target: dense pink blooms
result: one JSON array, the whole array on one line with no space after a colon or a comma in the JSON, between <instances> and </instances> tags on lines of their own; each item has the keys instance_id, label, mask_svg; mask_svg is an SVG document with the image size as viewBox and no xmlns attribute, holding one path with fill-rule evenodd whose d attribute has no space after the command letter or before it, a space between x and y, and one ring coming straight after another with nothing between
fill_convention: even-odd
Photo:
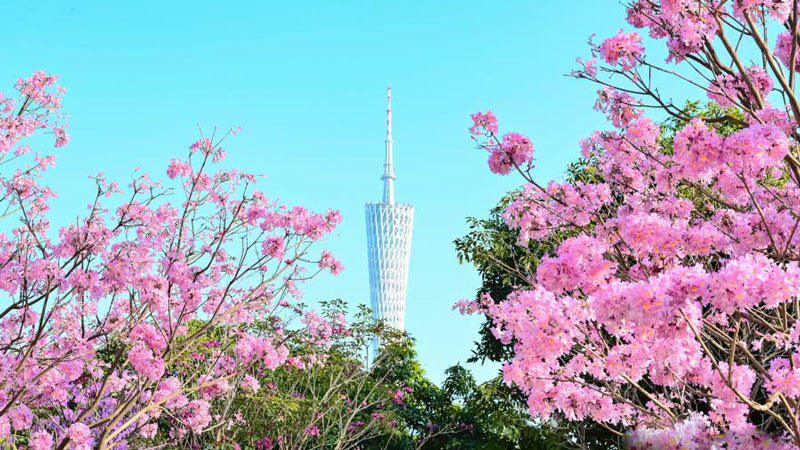
<instances>
[{"instance_id":1,"label":"dense pink blooms","mask_svg":"<svg viewBox=\"0 0 800 450\"><path fill-rule=\"evenodd\" d=\"M693 119L690 123L677 133L674 138L674 157L681 175L691 180L708 179L714 174L714 170L725 163L723 148L723 139L717 135L714 131L709 129L701 119Z\"/></svg>"},{"instance_id":2,"label":"dense pink blooms","mask_svg":"<svg viewBox=\"0 0 800 450\"><path fill-rule=\"evenodd\" d=\"M792 65L792 35L789 31L785 31L778 34L774 50L775 53L787 69ZM795 42L794 51L794 60L793 62L795 71L800 71L800 46Z\"/></svg>"},{"instance_id":3,"label":"dense pink blooms","mask_svg":"<svg viewBox=\"0 0 800 450\"><path fill-rule=\"evenodd\" d=\"M79 422L73 424L68 428L67 432L72 448L83 450L87 450L91 449L92 441L91 429L85 424Z\"/></svg>"},{"instance_id":4,"label":"dense pink blooms","mask_svg":"<svg viewBox=\"0 0 800 450\"><path fill-rule=\"evenodd\" d=\"M537 269L537 280L550 291L559 293L580 288L585 292L590 293L609 279L615 271L616 264L605 259L603 254L610 250L602 241L586 236L579 236L564 241L558 248L558 256L554 258L548 256L544 257Z\"/></svg>"},{"instance_id":5,"label":"dense pink blooms","mask_svg":"<svg viewBox=\"0 0 800 450\"><path fill-rule=\"evenodd\" d=\"M617 35L607 39L599 46L599 52L601 57L609 64L613 66L619 65L623 71L628 71L637 66L643 54L644 50L641 37L635 32L626 33L620 29Z\"/></svg>"},{"instance_id":6,"label":"dense pink blooms","mask_svg":"<svg viewBox=\"0 0 800 450\"><path fill-rule=\"evenodd\" d=\"M705 41L713 37L719 28L711 10L693 0L672 0L657 2L651 2L647 0L634 0L628 9L627 22L638 28L648 28L650 37L658 39L667 38L666 46L669 51L668 61L680 62L684 60L687 55L701 50Z\"/></svg>"},{"instance_id":7,"label":"dense pink blooms","mask_svg":"<svg viewBox=\"0 0 800 450\"><path fill-rule=\"evenodd\" d=\"M182 384L180 380L173 377L162 379L158 384L157 388L152 396L153 402L161 403L170 408L180 408L186 405L187 401L185 396L181 394Z\"/></svg>"},{"instance_id":8,"label":"dense pink blooms","mask_svg":"<svg viewBox=\"0 0 800 450\"><path fill-rule=\"evenodd\" d=\"M745 13L753 15L762 18L762 11L766 11L773 18L780 21L786 21L789 17L792 7L792 0L739 0L733 3L733 11L736 16L740 17Z\"/></svg>"},{"instance_id":9,"label":"dense pink blooms","mask_svg":"<svg viewBox=\"0 0 800 450\"><path fill-rule=\"evenodd\" d=\"M790 356L795 363L791 363L788 358L777 358L772 361L769 368L770 378L767 382L767 388L770 393L780 393L791 399L795 400L800 398L800 368L796 364L799 360L800 355L795 354Z\"/></svg>"},{"instance_id":10,"label":"dense pink blooms","mask_svg":"<svg viewBox=\"0 0 800 450\"><path fill-rule=\"evenodd\" d=\"M409 394L413 392L413 388L407 386L402 388L395 390L392 397L392 401L396 404L401 406L405 406L405 397Z\"/></svg>"},{"instance_id":11,"label":"dense pink blooms","mask_svg":"<svg viewBox=\"0 0 800 450\"><path fill-rule=\"evenodd\" d=\"M164 363L162 359L155 355L152 350L147 348L142 344L136 344L128 353L128 357L132 366L141 375L153 381L160 379L164 372Z\"/></svg>"},{"instance_id":12,"label":"dense pink blooms","mask_svg":"<svg viewBox=\"0 0 800 450\"><path fill-rule=\"evenodd\" d=\"M526 170L532 168L534 146L528 137L514 132L505 133L500 140L497 136L498 128L496 117L490 110L485 113L476 113L472 115L473 125L469 130L479 147L489 152L488 164L492 172L503 175L510 173L513 169Z\"/></svg>"},{"instance_id":13,"label":"dense pink blooms","mask_svg":"<svg viewBox=\"0 0 800 450\"><path fill-rule=\"evenodd\" d=\"M773 82L771 77L765 70L758 66L752 66L747 68L744 76L740 74L736 75L722 75L717 77L709 87L708 97L724 107L734 107L738 102L745 101L755 105L759 101L764 101L766 97L773 88ZM749 79L749 85L744 78L745 76ZM752 94L755 89L756 95Z\"/></svg>"},{"instance_id":14,"label":"dense pink blooms","mask_svg":"<svg viewBox=\"0 0 800 450\"><path fill-rule=\"evenodd\" d=\"M185 411L184 421L189 428L198 433L211 423L210 408L210 404L204 400L193 400L186 406Z\"/></svg>"},{"instance_id":15,"label":"dense pink blooms","mask_svg":"<svg viewBox=\"0 0 800 450\"><path fill-rule=\"evenodd\" d=\"M158 430L158 426L153 423L142 426L141 430L140 428L139 434L145 439L152 439L156 434Z\"/></svg>"},{"instance_id":16,"label":"dense pink blooms","mask_svg":"<svg viewBox=\"0 0 800 450\"><path fill-rule=\"evenodd\" d=\"M490 148L489 163L490 170L495 173L505 175L509 173L513 168L521 166L532 161L533 145L528 138L517 133L510 132L504 135L501 143Z\"/></svg>"},{"instance_id":17,"label":"dense pink blooms","mask_svg":"<svg viewBox=\"0 0 800 450\"><path fill-rule=\"evenodd\" d=\"M533 239L537 239L545 236L552 231L570 224L580 226L588 225L591 221L594 214L611 200L610 191L607 185L590 183L559 183L551 182L543 191L531 185L526 185L519 197L509 204L504 214L507 223L512 227L520 229L519 242L524 244ZM530 208L531 204L542 205L538 208Z\"/></svg>"},{"instance_id":18,"label":"dense pink blooms","mask_svg":"<svg viewBox=\"0 0 800 450\"><path fill-rule=\"evenodd\" d=\"M32 424L33 414L31 410L25 405L19 405L11 410L8 414L12 427L17 431L21 431L30 428Z\"/></svg>"},{"instance_id":19,"label":"dense pink blooms","mask_svg":"<svg viewBox=\"0 0 800 450\"><path fill-rule=\"evenodd\" d=\"M329 321L312 310L307 310L302 320L306 329L311 337L317 344L322 345L327 342L329 342L334 333L334 325Z\"/></svg>"},{"instance_id":20,"label":"dense pink blooms","mask_svg":"<svg viewBox=\"0 0 800 450\"><path fill-rule=\"evenodd\" d=\"M531 161L534 148L532 142L527 137L514 132L511 132L504 134L501 148L509 160L513 162L513 165L520 166Z\"/></svg>"},{"instance_id":21,"label":"dense pink blooms","mask_svg":"<svg viewBox=\"0 0 800 450\"><path fill-rule=\"evenodd\" d=\"M670 450L728 448L782 450L790 450L797 447L754 429L735 435L731 433L720 434L707 418L695 413L679 422L672 428L653 428L645 426L637 428L627 436L627 443L630 449L645 450Z\"/></svg>"},{"instance_id":22,"label":"dense pink blooms","mask_svg":"<svg viewBox=\"0 0 800 450\"><path fill-rule=\"evenodd\" d=\"M724 150L730 162L731 169L735 172L742 171L751 175L759 175L763 169L776 165L788 154L790 142L786 135L776 126L769 124L762 125L755 124L733 134L725 139Z\"/></svg>"},{"instance_id":23,"label":"dense pink blooms","mask_svg":"<svg viewBox=\"0 0 800 450\"><path fill-rule=\"evenodd\" d=\"M31 433L29 441L30 450L51 450L53 446L53 439L51 435L45 431L41 430Z\"/></svg>"},{"instance_id":24,"label":"dense pink blooms","mask_svg":"<svg viewBox=\"0 0 800 450\"><path fill-rule=\"evenodd\" d=\"M283 236L270 236L263 241L262 246L263 255L273 258L277 259L281 259L285 253L285 241Z\"/></svg>"}]
</instances>

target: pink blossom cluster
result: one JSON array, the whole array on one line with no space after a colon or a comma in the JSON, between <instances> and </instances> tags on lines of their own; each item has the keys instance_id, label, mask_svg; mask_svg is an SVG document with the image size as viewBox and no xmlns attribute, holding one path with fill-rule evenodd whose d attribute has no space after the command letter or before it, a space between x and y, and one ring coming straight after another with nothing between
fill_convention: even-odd
<instances>
[{"instance_id":1,"label":"pink blossom cluster","mask_svg":"<svg viewBox=\"0 0 800 450\"><path fill-rule=\"evenodd\" d=\"M734 22L747 24L748 19L757 25L772 20L782 23L789 20L793 2L786 0L739 0L731 2L721 2L713 0L662 0L658 1L642 0L633 0L628 6L627 22L637 28L647 28L651 37L657 39L666 39L671 61L681 62L690 54L699 52L721 32L721 24Z\"/></svg>"},{"instance_id":2,"label":"pink blossom cluster","mask_svg":"<svg viewBox=\"0 0 800 450\"><path fill-rule=\"evenodd\" d=\"M497 134L498 128L497 119L493 112L489 111L484 113L478 112L472 114L471 118L473 122L473 126L469 129L472 136L492 136Z\"/></svg>"},{"instance_id":3,"label":"pink blossom cluster","mask_svg":"<svg viewBox=\"0 0 800 450\"><path fill-rule=\"evenodd\" d=\"M598 52L605 62L612 66L620 65L622 71L629 71L638 65L644 53L644 48L641 37L636 32L625 33L621 28L617 35L607 39L599 45Z\"/></svg>"},{"instance_id":4,"label":"pink blossom cluster","mask_svg":"<svg viewBox=\"0 0 800 450\"><path fill-rule=\"evenodd\" d=\"M289 349L284 345L274 345L270 339L253 335L254 334L246 333L237 339L234 349L235 354L243 364L249 364L257 360L269 369L275 369L285 364L289 356Z\"/></svg>"},{"instance_id":5,"label":"pink blossom cluster","mask_svg":"<svg viewBox=\"0 0 800 450\"><path fill-rule=\"evenodd\" d=\"M712 168L724 166L726 162L723 150L723 139L707 127L702 119L695 118L674 136L674 160L678 164L680 175L688 179L699 179L710 180L714 173Z\"/></svg>"},{"instance_id":6,"label":"pink blossom cluster","mask_svg":"<svg viewBox=\"0 0 800 450\"><path fill-rule=\"evenodd\" d=\"M610 251L609 247L603 242L588 236L579 236L565 240L561 243L557 251L557 257L544 256L537 269L537 281L551 292L560 293L580 289L587 293L592 293L600 286L604 285L613 275L616 269L616 264L604 258L604 253Z\"/></svg>"},{"instance_id":7,"label":"pink blossom cluster","mask_svg":"<svg viewBox=\"0 0 800 450\"><path fill-rule=\"evenodd\" d=\"M744 101L750 104L757 105L764 100L773 88L773 81L770 75L761 67L753 65L747 68L743 74L723 75L718 76L711 84L708 89L708 97L724 108L733 107L739 102Z\"/></svg>"},{"instance_id":8,"label":"pink blossom cluster","mask_svg":"<svg viewBox=\"0 0 800 450\"><path fill-rule=\"evenodd\" d=\"M629 6L627 21L636 28L648 28L650 37L657 39L667 38L667 47L669 51L669 61L681 62L691 53L701 51L705 43L719 31L719 25L713 13L716 9L711 8L711 2L698 2L694 0L674 0L653 2L648 0L633 0Z\"/></svg>"},{"instance_id":9,"label":"pink blossom cluster","mask_svg":"<svg viewBox=\"0 0 800 450\"><path fill-rule=\"evenodd\" d=\"M500 140L497 136L498 128L496 116L490 111L483 113L478 112L472 115L473 125L470 129L470 133L480 147L489 153L488 163L491 171L498 174L506 175L514 169L532 168L534 146L528 137L514 132L504 134Z\"/></svg>"},{"instance_id":10,"label":"pink blossom cluster","mask_svg":"<svg viewBox=\"0 0 800 450\"><path fill-rule=\"evenodd\" d=\"M626 126L637 119L643 114L642 110L638 108L641 104L641 102L627 93L619 91L610 87L606 86L598 91L598 99L595 105L595 110L606 113L608 117L616 127L621 128Z\"/></svg>"},{"instance_id":11,"label":"pink blossom cluster","mask_svg":"<svg viewBox=\"0 0 800 450\"><path fill-rule=\"evenodd\" d=\"M459 311L460 314L464 315L468 315L473 314L481 310L481 306L477 301L465 299L461 299L453 305L452 309Z\"/></svg>"},{"instance_id":12,"label":"pink blossom cluster","mask_svg":"<svg viewBox=\"0 0 800 450\"><path fill-rule=\"evenodd\" d=\"M606 204L611 201L611 192L606 185L590 183L559 183L551 182L547 187L541 188L531 185L526 185L518 197L509 205L504 213L504 218L511 227L520 229L519 242L524 244L533 239L539 239L556 230L571 226L582 227L590 224L594 215Z\"/></svg>"},{"instance_id":13,"label":"pink blossom cluster","mask_svg":"<svg viewBox=\"0 0 800 450\"><path fill-rule=\"evenodd\" d=\"M413 393L413 388L406 386L395 390L392 396L392 401L396 404L401 406L405 406L405 397L409 394Z\"/></svg>"},{"instance_id":14,"label":"pink blossom cluster","mask_svg":"<svg viewBox=\"0 0 800 450\"><path fill-rule=\"evenodd\" d=\"M671 428L639 427L627 436L626 443L631 450L681 450L688 449L695 450L719 448L762 449L775 450L790 450L797 447L753 429L737 435L729 433L720 434L704 416L695 414L685 418Z\"/></svg>"},{"instance_id":15,"label":"pink blossom cluster","mask_svg":"<svg viewBox=\"0 0 800 450\"><path fill-rule=\"evenodd\" d=\"M737 17L742 17L746 13L750 14L761 20L765 20L764 11L770 17L780 22L784 22L788 20L792 7L792 1L788 0L740 0L733 3L732 8L733 14Z\"/></svg>"},{"instance_id":16,"label":"pink blossom cluster","mask_svg":"<svg viewBox=\"0 0 800 450\"><path fill-rule=\"evenodd\" d=\"M793 45L792 46L793 34L789 31L785 31L778 34L775 45L774 50L775 55L777 56L786 68L790 68L794 64L793 70L796 72L800 71L800 46L796 42L794 45L794 55L792 55L792 51Z\"/></svg>"},{"instance_id":17,"label":"pink blossom cluster","mask_svg":"<svg viewBox=\"0 0 800 450\"><path fill-rule=\"evenodd\" d=\"M7 97L0 93L0 131L0 157L10 152L17 154L28 152L29 148L18 148L20 141L32 136L36 133L42 131L53 133L56 137L54 147L60 147L66 145L69 141L69 137L66 131L66 123L62 121L59 111L61 105L62 97L67 90L57 83L57 77L38 70L30 78L20 78L15 85L19 98Z\"/></svg>"},{"instance_id":18,"label":"pink blossom cluster","mask_svg":"<svg viewBox=\"0 0 800 450\"><path fill-rule=\"evenodd\" d=\"M491 171L495 173L504 175L508 174L511 170L532 162L533 149L533 145L530 140L526 137L517 133L511 132L503 135L502 142L491 147L489 158L489 166Z\"/></svg>"},{"instance_id":19,"label":"pink blossom cluster","mask_svg":"<svg viewBox=\"0 0 800 450\"><path fill-rule=\"evenodd\" d=\"M321 435L321 431L317 425L312 424L305 428L304 433L308 436L313 437L317 437Z\"/></svg>"},{"instance_id":20,"label":"pink blossom cluster","mask_svg":"<svg viewBox=\"0 0 800 450\"><path fill-rule=\"evenodd\" d=\"M767 383L767 388L771 395L780 394L792 399L800 399L800 369L796 364L800 355L795 353L786 358L776 358L771 361L769 369L770 378Z\"/></svg>"},{"instance_id":21,"label":"pink blossom cluster","mask_svg":"<svg viewBox=\"0 0 800 450\"><path fill-rule=\"evenodd\" d=\"M318 265L320 269L328 269L332 274L336 275L340 273L344 269L341 263L333 257L331 253L327 251L323 251L322 255L319 261Z\"/></svg>"}]
</instances>

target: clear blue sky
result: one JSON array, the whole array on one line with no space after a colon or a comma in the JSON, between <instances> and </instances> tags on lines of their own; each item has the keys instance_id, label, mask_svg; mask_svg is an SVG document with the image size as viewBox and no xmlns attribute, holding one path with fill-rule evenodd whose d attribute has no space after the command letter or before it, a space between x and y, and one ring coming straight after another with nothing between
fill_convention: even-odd
<instances>
[{"instance_id":1,"label":"clear blue sky","mask_svg":"<svg viewBox=\"0 0 800 450\"><path fill-rule=\"evenodd\" d=\"M486 155L474 149L467 132L470 112L490 108L498 114L502 129L527 132L535 142L539 179L559 178L566 164L578 156L577 141L605 123L592 109L595 87L562 76L573 68L575 56L587 56L586 39L594 32L604 38L625 25L623 8L615 1L582 0L565 3L536 0L494 2L476 1L162 1L120 2L48 1L5 2L0 8L2 53L0 91L9 91L15 79L39 68L58 74L69 91L64 105L71 118L72 143L59 156L58 168L49 181L61 195L52 217L57 224L83 213L93 187L86 176L103 171L122 182L136 165L161 177L170 158L183 155L187 145L197 138L196 127L241 125L244 131L227 144L230 164L268 175L260 186L269 195L289 204L304 204L316 209L339 208L345 218L336 235L324 243L347 267L342 276L317 278L305 287L307 301L340 297L353 303L369 301L363 203L380 199L385 125L385 88L388 81L393 83L396 190L398 201L414 203L416 210L406 322L408 330L417 338L420 357L431 378L440 382L444 368L468 358L480 320L458 316L450 307L458 298L474 296L479 280L472 267L458 265L452 241L466 231L464 217L485 215L503 193L519 184L519 178L493 176L486 167ZM481 380L495 374L496 367L475 368Z\"/></svg>"}]
</instances>

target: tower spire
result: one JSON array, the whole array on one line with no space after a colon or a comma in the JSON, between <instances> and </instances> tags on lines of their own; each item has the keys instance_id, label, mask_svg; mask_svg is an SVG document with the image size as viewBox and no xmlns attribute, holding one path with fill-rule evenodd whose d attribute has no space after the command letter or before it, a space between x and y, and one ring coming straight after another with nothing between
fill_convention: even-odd
<instances>
[{"instance_id":1,"label":"tower spire","mask_svg":"<svg viewBox=\"0 0 800 450\"><path fill-rule=\"evenodd\" d=\"M391 85L389 82L388 87L388 91L387 128L385 155L384 173L381 178L384 182L383 203L388 204L394 204L394 187L393 182L395 178L393 171L393 151L392 128Z\"/></svg>"}]
</instances>

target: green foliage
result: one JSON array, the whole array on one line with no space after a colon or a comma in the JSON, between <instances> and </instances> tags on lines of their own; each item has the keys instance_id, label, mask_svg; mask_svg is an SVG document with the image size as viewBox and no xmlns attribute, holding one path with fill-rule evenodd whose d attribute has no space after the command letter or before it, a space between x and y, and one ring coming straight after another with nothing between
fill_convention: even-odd
<instances>
[{"instance_id":1,"label":"green foliage","mask_svg":"<svg viewBox=\"0 0 800 450\"><path fill-rule=\"evenodd\" d=\"M571 447L562 434L545 424L534 423L523 406L511 398L511 392L498 378L478 385L468 369L460 365L453 366L446 370L446 378L440 388L428 380L417 360L413 340L409 338L402 340L397 340L383 348L386 361L384 368L392 372L391 382L397 387L409 387L412 391L396 409L399 422L393 434L379 438L365 446L365 450L412 450L466 449L483 450L552 450Z\"/></svg>"}]
</instances>

